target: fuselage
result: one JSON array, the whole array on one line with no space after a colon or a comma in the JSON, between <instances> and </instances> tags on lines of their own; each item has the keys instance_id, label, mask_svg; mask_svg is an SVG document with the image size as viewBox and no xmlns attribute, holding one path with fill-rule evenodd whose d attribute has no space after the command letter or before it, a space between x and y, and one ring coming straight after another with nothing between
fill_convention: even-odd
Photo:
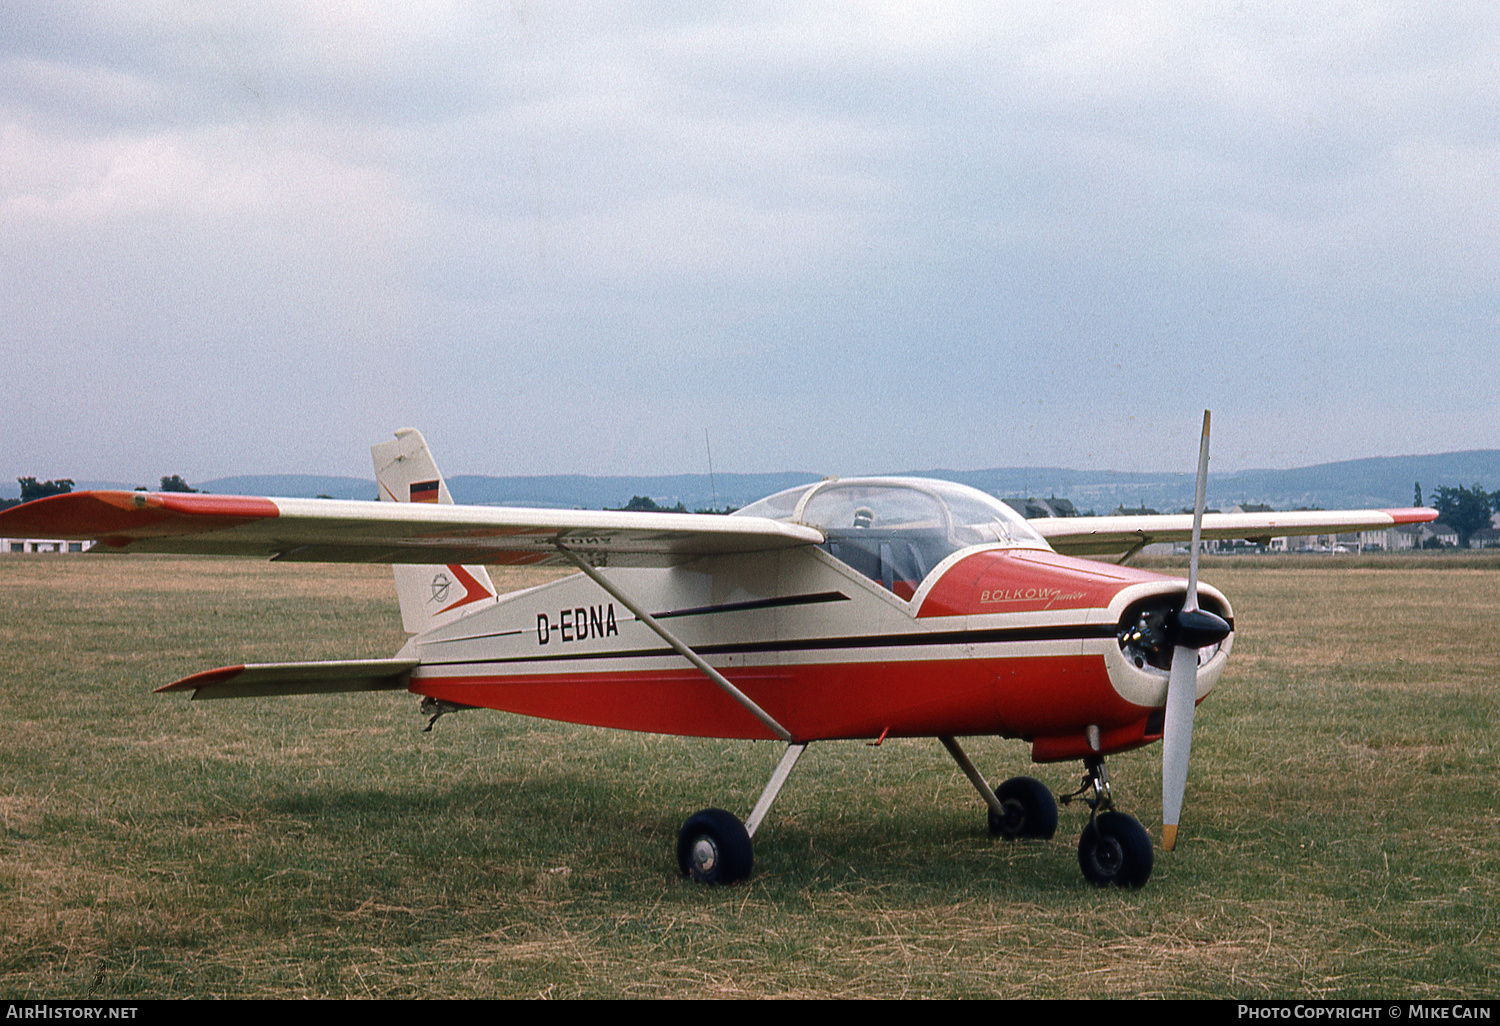
<instances>
[{"instance_id":1,"label":"fuselage","mask_svg":"<svg viewBox=\"0 0 1500 1026\"><path fill-rule=\"evenodd\" d=\"M1169 655L1123 640L1129 627L1181 606L1186 587L1181 579L1059 555L1038 538L1006 523L986 528L974 545L972 525L911 520L911 496L897 493L903 523L881 523L883 508L843 481L857 501L848 530L822 524L828 543L768 552L705 557L666 569L605 568L601 572L801 741L892 736L995 735L1028 739L1039 762L1125 750L1160 737ZM697 736L769 739L768 728L587 577L580 575L507 596L463 619L412 638L401 654L421 659L410 690L448 702L608 727ZM1197 697L1212 691L1225 665L1233 637L1203 652ZM843 499L803 495L785 515L816 524L816 512ZM1221 593L1203 586L1200 601L1227 619L1233 614ZM932 544L946 530L948 545Z\"/></svg>"}]
</instances>

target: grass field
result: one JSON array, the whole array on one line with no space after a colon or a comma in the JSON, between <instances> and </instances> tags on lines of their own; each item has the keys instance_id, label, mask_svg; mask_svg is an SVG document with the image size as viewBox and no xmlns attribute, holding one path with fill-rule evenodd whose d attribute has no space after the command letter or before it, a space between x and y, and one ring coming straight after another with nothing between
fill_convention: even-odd
<instances>
[{"instance_id":1,"label":"grass field","mask_svg":"<svg viewBox=\"0 0 1500 1026\"><path fill-rule=\"evenodd\" d=\"M240 661L388 656L402 641L388 570L188 558L0 557L4 713L0 731L0 994L9 997L749 997L1493 997L1500 992L1500 805L1496 796L1500 660L1500 567L1307 562L1209 567L1204 577L1228 593L1237 612L1235 651L1221 689L1200 708L1181 842L1141 892L1096 891L1081 879L1074 850L1086 811L1065 808L1053 842L992 842L979 801L936 740L813 745L758 836L754 879L735 888L703 889L679 877L671 848L684 817L710 803L746 812L779 756L779 747L612 733L479 711L447 716L427 735L413 696L397 694L195 703L151 689L194 670ZM1110 760L1116 802L1159 834L1159 746ZM976 738L966 747L993 780L1029 769L1024 744ZM1072 789L1080 769L1069 763L1037 768L1053 790Z\"/></svg>"}]
</instances>

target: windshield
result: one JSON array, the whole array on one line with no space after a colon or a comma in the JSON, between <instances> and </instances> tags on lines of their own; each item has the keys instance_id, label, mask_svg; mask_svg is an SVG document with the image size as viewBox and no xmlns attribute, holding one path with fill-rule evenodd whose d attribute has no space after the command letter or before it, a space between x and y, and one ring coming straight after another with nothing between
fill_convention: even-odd
<instances>
[{"instance_id":1,"label":"windshield","mask_svg":"<svg viewBox=\"0 0 1500 1026\"><path fill-rule=\"evenodd\" d=\"M969 486L927 479L855 479L831 480L786 490L744 507L735 514L798 522L820 528L828 539L821 548L899 596L909 599L925 576L949 554L974 545L993 543L1046 550L1047 544L1021 516L1000 500Z\"/></svg>"}]
</instances>

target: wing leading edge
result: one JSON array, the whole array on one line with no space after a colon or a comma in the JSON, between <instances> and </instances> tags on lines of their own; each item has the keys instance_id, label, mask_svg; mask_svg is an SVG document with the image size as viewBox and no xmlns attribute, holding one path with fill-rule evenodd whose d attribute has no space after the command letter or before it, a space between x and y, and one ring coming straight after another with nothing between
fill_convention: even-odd
<instances>
[{"instance_id":1,"label":"wing leading edge","mask_svg":"<svg viewBox=\"0 0 1500 1026\"><path fill-rule=\"evenodd\" d=\"M1397 525L1436 521L1438 511L1428 508L1414 507L1402 509L1339 511L1298 511L1230 514L1204 514L1202 528L1203 539L1241 539L1264 542L1271 538L1385 529ZM1191 540L1194 517L1190 514L1165 515L1041 518L1027 521L1060 553L1079 556L1116 554L1152 543Z\"/></svg>"},{"instance_id":2,"label":"wing leading edge","mask_svg":"<svg viewBox=\"0 0 1500 1026\"><path fill-rule=\"evenodd\" d=\"M824 535L814 528L756 517L523 508L110 491L88 491L48 497L0 512L0 536L98 540L96 551L236 555L292 561L392 563L479 563L523 565L572 565L557 552L560 545L611 566L668 566L706 555L764 551L821 543Z\"/></svg>"}]
</instances>

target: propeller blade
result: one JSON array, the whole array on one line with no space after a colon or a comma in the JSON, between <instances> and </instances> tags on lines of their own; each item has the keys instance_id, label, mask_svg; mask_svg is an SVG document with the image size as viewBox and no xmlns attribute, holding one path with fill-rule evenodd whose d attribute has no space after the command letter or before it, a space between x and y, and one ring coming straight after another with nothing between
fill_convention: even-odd
<instances>
[{"instance_id":1,"label":"propeller blade","mask_svg":"<svg viewBox=\"0 0 1500 1026\"><path fill-rule=\"evenodd\" d=\"M1205 506L1207 468L1209 459L1210 411L1205 409L1200 444L1200 454L1196 481L1193 528L1190 549L1190 570L1188 589L1183 611L1199 609L1197 591L1202 522Z\"/></svg>"},{"instance_id":2,"label":"propeller blade","mask_svg":"<svg viewBox=\"0 0 1500 1026\"><path fill-rule=\"evenodd\" d=\"M1188 770L1197 690L1198 650L1190 627L1200 618L1198 598L1198 567L1209 455L1210 411L1204 411L1196 486L1188 587L1183 607L1176 620L1177 639L1170 668L1163 731L1162 807L1163 811L1163 850L1174 849Z\"/></svg>"},{"instance_id":3,"label":"propeller blade","mask_svg":"<svg viewBox=\"0 0 1500 1026\"><path fill-rule=\"evenodd\" d=\"M1197 650L1178 645L1174 649L1169 678L1163 733L1162 803L1163 811L1163 850L1170 851L1174 848L1184 794L1191 748L1193 719L1196 706Z\"/></svg>"}]
</instances>

